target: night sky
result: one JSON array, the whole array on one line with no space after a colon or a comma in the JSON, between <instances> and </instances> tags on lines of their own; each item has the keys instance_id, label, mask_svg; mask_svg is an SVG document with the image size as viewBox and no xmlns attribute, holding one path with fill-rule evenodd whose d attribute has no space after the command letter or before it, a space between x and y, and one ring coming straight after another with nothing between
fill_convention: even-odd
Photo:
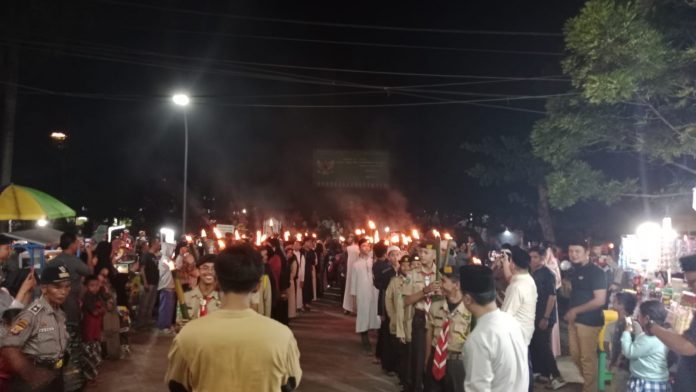
<instances>
[{"instance_id":1,"label":"night sky","mask_svg":"<svg viewBox=\"0 0 696 392\"><path fill-rule=\"evenodd\" d=\"M11 35L4 23L2 44L21 43L16 138L13 181L61 196L76 210L84 206L94 216L127 215L143 207L161 219L168 214L178 217L183 157L183 114L169 99L175 91L188 91L195 103L187 110L191 137L189 182L192 214L200 210L202 196L215 197L221 218L238 206L253 204L269 209L297 208L308 214L313 209L330 213L340 201L336 193L312 188L311 158L314 148L381 149L391 153L393 191L404 195L410 210L472 211L507 214L516 211L506 203L505 191L484 189L463 173L477 160L460 148L461 144L500 134L527 135L540 114L509 109L544 111L544 99L486 101L503 109L460 104L390 107L373 106L450 100L480 100L523 95L559 94L571 88L567 82L546 80L504 81L495 78L561 77L560 62L563 49L562 25L579 11L583 1L373 2L139 1L84 0L67 2L23 1ZM60 152L48 137L51 130L64 130L69 136L68 146ZM261 107L253 105L300 106L360 105L352 108ZM385 195L375 191L355 193L378 203ZM408 97L392 87L422 85ZM342 24L410 28L414 30L346 27ZM352 42L348 44L299 42L294 39ZM398 45L403 47L374 47L357 43ZM528 53L497 53L463 50L515 51ZM497 34L493 32L531 32L544 34Z\"/></svg>"}]
</instances>

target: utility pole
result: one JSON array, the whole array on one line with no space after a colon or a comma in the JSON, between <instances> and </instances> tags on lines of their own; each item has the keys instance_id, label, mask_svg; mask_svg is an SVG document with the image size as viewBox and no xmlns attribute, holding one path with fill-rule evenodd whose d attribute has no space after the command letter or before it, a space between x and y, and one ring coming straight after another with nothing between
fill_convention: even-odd
<instances>
[{"instance_id":1,"label":"utility pole","mask_svg":"<svg viewBox=\"0 0 696 392\"><path fill-rule=\"evenodd\" d=\"M2 55L0 58L0 80L3 84L2 105L2 156L0 164L0 185L11 183L12 175L12 170L14 139L17 96L18 67L19 57L19 48L17 42L10 42L2 51ZM16 23L15 1L10 1L5 4L5 17L6 25L4 33L5 37L11 37Z\"/></svg>"}]
</instances>

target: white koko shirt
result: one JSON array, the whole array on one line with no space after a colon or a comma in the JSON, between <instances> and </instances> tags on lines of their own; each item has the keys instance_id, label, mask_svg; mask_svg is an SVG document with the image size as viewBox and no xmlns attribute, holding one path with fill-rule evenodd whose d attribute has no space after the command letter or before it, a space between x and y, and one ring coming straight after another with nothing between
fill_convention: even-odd
<instances>
[{"instance_id":1,"label":"white koko shirt","mask_svg":"<svg viewBox=\"0 0 696 392\"><path fill-rule=\"evenodd\" d=\"M538 295L536 285L533 278L530 274L517 274L512 277L511 282L506 291L504 301L501 307L501 310L511 315L518 321L521 326L526 345L530 344L535 328L536 303Z\"/></svg>"},{"instance_id":2,"label":"white koko shirt","mask_svg":"<svg viewBox=\"0 0 696 392\"><path fill-rule=\"evenodd\" d=\"M518 322L510 315L497 309L495 311L488 313L477 319L476 326L467 339L464 346L464 363L466 376L464 385L464 389L468 392L528 392L529 382L528 349L523 337Z\"/></svg>"}]
</instances>

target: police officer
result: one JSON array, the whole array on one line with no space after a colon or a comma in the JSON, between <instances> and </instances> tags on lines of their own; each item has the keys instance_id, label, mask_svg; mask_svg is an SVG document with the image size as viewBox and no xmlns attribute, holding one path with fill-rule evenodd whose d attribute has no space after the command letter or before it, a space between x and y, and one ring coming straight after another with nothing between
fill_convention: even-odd
<instances>
[{"instance_id":1,"label":"police officer","mask_svg":"<svg viewBox=\"0 0 696 392\"><path fill-rule=\"evenodd\" d=\"M464 369L462 353L464 344L470 330L472 316L462 302L463 297L459 288L460 284L459 270L454 270L451 265L446 265L441 271L441 288L444 298L433 303L427 318L427 328L426 341L430 350L429 360L426 364L425 391L430 392L464 392Z\"/></svg>"},{"instance_id":2,"label":"police officer","mask_svg":"<svg viewBox=\"0 0 696 392\"><path fill-rule=\"evenodd\" d=\"M59 308L70 292L70 274L66 266L58 262L54 262L45 267L40 279L42 295L23 310L15 319L11 326L2 332L2 356L15 371L9 390L18 392L29 391L61 392L64 390L62 369L67 360L65 354L68 344L65 313Z\"/></svg>"}]
</instances>

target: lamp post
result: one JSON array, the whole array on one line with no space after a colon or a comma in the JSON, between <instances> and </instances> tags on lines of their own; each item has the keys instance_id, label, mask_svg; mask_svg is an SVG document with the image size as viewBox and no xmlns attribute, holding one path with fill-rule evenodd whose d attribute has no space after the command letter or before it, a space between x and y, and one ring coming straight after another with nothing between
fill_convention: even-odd
<instances>
[{"instance_id":1,"label":"lamp post","mask_svg":"<svg viewBox=\"0 0 696 392\"><path fill-rule=\"evenodd\" d=\"M174 104L183 107L184 123L184 161L183 184L183 195L182 218L182 234L186 233L187 211L187 185L188 151L188 126L186 106L190 104L190 99L187 94L180 93L173 95L172 100Z\"/></svg>"},{"instance_id":2,"label":"lamp post","mask_svg":"<svg viewBox=\"0 0 696 392\"><path fill-rule=\"evenodd\" d=\"M60 168L60 197L64 199L65 197L65 178L67 174L66 171L66 160L65 151L67 144L68 135L63 131L59 130L55 130L50 133L50 138L58 150Z\"/></svg>"}]
</instances>

